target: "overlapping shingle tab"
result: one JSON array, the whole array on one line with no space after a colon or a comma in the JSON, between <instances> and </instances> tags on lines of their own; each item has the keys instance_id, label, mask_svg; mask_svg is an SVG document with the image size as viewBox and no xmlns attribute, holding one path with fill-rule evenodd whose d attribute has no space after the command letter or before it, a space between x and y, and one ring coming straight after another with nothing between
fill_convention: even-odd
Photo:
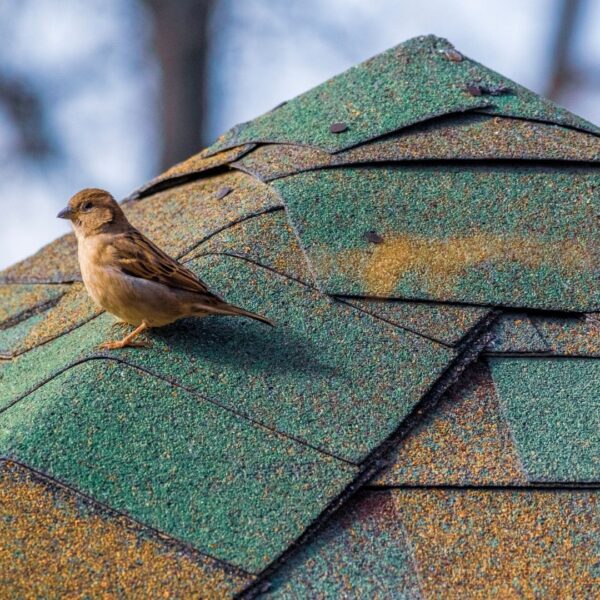
<instances>
[{"instance_id":1,"label":"overlapping shingle tab","mask_svg":"<svg viewBox=\"0 0 600 600\"><path fill-rule=\"evenodd\" d=\"M600 303L598 284L598 230L589 225L600 205L597 168L571 168L480 165L423 165L341 168L303 173L275 181L272 186L280 193L322 290L334 294L446 301L554 310L593 311Z\"/></svg>"},{"instance_id":2,"label":"overlapping shingle tab","mask_svg":"<svg viewBox=\"0 0 600 600\"><path fill-rule=\"evenodd\" d=\"M600 134L598 128L504 77L461 55L445 40L430 35L413 39L372 58L254 120L234 127L209 148L210 153L249 143L290 143L315 146L330 152L338 152L435 117L477 109L484 109L489 113L563 125Z\"/></svg>"},{"instance_id":3,"label":"overlapping shingle tab","mask_svg":"<svg viewBox=\"0 0 600 600\"><path fill-rule=\"evenodd\" d=\"M264 116L231 130L213 146L141 187L122 205L133 224L229 300L272 317L277 328L226 317L184 321L150 333L152 347L100 352L96 345L115 335L112 318L92 305L81 286L73 236L65 236L0 275L0 454L3 458L0 496L11 499L2 508L0 566L14 595L94 595L100 586L108 594L222 597L268 593L276 597L385 597L594 596L592 547L598 541L599 429L599 236L594 224L600 203L600 131L590 124L463 56L446 41L431 36L412 40L358 66ZM67 544L53 564L49 548ZM22 514L38 509L45 514L28 522Z\"/></svg>"}]
</instances>

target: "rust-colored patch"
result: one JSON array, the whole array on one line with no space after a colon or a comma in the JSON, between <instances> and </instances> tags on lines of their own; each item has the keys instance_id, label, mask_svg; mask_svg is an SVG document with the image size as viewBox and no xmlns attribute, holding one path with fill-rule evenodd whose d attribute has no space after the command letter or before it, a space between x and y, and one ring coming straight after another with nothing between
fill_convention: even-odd
<instances>
[{"instance_id":1,"label":"rust-colored patch","mask_svg":"<svg viewBox=\"0 0 600 600\"><path fill-rule=\"evenodd\" d=\"M469 269L480 267L485 268L486 263L504 264L516 263L530 270L536 270L545 264L558 266L568 271L594 269L594 251L583 242L573 240L544 242L531 239L476 233L471 235L450 237L444 240L426 238L413 235L385 236L386 241L370 248L368 253L364 250L345 252L349 255L343 258L351 264L362 262L363 276L369 293L378 296L388 296L396 287L400 279L409 272L427 280L429 294L440 294L459 283L460 277L465 275Z\"/></svg>"},{"instance_id":2,"label":"rust-colored patch","mask_svg":"<svg viewBox=\"0 0 600 600\"><path fill-rule=\"evenodd\" d=\"M63 283L81 280L77 257L77 244L74 234L70 233L59 238L47 245L31 256L9 267L0 273L0 283Z\"/></svg>"},{"instance_id":3,"label":"rust-colored patch","mask_svg":"<svg viewBox=\"0 0 600 600\"><path fill-rule=\"evenodd\" d=\"M126 518L99 508L66 489L55 486L21 466L0 462L0 567L3 598L160 598L195 598L218 599L231 597L252 582L251 576L204 556L164 542L156 535Z\"/></svg>"},{"instance_id":4,"label":"rust-colored patch","mask_svg":"<svg viewBox=\"0 0 600 600\"><path fill-rule=\"evenodd\" d=\"M409 434L393 452L391 466L378 476L375 483L379 485L492 485L525 484L527 479L519 459L507 425L502 415L489 370L485 363L478 363L447 393L433 412Z\"/></svg>"},{"instance_id":5,"label":"rust-colored patch","mask_svg":"<svg viewBox=\"0 0 600 600\"><path fill-rule=\"evenodd\" d=\"M596 539L598 530L599 496L597 492L575 491L529 491L399 490L395 492L397 511L406 529L417 567L424 596L430 598L588 598L597 597L598 581L593 572Z\"/></svg>"},{"instance_id":6,"label":"rust-colored patch","mask_svg":"<svg viewBox=\"0 0 600 600\"><path fill-rule=\"evenodd\" d=\"M42 310L49 305L58 301L59 298L68 290L68 286L62 285L18 284L0 284L0 329L8 326Z\"/></svg>"}]
</instances>

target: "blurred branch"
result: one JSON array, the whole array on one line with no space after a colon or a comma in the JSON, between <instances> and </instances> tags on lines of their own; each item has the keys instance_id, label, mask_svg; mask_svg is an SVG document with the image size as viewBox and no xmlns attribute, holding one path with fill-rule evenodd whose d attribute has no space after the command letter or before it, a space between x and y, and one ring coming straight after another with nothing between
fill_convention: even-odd
<instances>
[{"instance_id":1,"label":"blurred branch","mask_svg":"<svg viewBox=\"0 0 600 600\"><path fill-rule=\"evenodd\" d=\"M215 0L146 0L154 18L154 43L162 70L161 115L163 147L161 165L165 168L199 151L203 145L207 110L207 64L210 41L209 22L215 6Z\"/></svg>"},{"instance_id":2,"label":"blurred branch","mask_svg":"<svg viewBox=\"0 0 600 600\"><path fill-rule=\"evenodd\" d=\"M42 100L32 87L21 79L10 77L0 73L0 103L7 111L18 134L18 143L17 152L29 158L42 159L54 154L56 149L47 130L46 117Z\"/></svg>"},{"instance_id":3,"label":"blurred branch","mask_svg":"<svg viewBox=\"0 0 600 600\"><path fill-rule=\"evenodd\" d=\"M551 71L546 96L557 101L564 91L573 81L576 76L572 60L571 52L577 31L582 4L581 0L557 0L558 4L557 17L557 25L551 52Z\"/></svg>"}]
</instances>

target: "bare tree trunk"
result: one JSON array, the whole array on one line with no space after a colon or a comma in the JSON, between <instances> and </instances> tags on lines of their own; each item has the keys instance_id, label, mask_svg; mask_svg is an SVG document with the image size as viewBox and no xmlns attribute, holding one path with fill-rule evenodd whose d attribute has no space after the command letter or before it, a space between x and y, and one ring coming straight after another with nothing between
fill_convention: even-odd
<instances>
[{"instance_id":1,"label":"bare tree trunk","mask_svg":"<svg viewBox=\"0 0 600 600\"><path fill-rule=\"evenodd\" d=\"M216 0L146 0L154 16L155 46L162 70L161 108L162 136L163 145L161 162L164 169L199 151L205 141L203 137L205 130L205 118L208 98L207 89L207 81L209 42L209 24Z\"/></svg>"},{"instance_id":2,"label":"bare tree trunk","mask_svg":"<svg viewBox=\"0 0 600 600\"><path fill-rule=\"evenodd\" d=\"M557 24L551 50L551 69L546 96L555 100L559 100L562 94L572 81L574 76L571 53L580 15L582 4L581 0L557 0Z\"/></svg>"}]
</instances>

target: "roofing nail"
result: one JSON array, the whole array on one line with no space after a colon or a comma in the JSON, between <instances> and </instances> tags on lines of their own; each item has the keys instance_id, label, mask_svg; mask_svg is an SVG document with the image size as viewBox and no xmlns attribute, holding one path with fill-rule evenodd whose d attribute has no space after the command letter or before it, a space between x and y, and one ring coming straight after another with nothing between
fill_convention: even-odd
<instances>
[{"instance_id":1,"label":"roofing nail","mask_svg":"<svg viewBox=\"0 0 600 600\"><path fill-rule=\"evenodd\" d=\"M218 189L215 195L216 199L220 200L222 199L232 192L234 190L230 187L224 186Z\"/></svg>"},{"instance_id":2,"label":"roofing nail","mask_svg":"<svg viewBox=\"0 0 600 600\"><path fill-rule=\"evenodd\" d=\"M468 83L470 84L467 84L465 89L470 95L475 96L481 96L483 92L482 88L478 85L472 83Z\"/></svg>"},{"instance_id":3,"label":"roofing nail","mask_svg":"<svg viewBox=\"0 0 600 600\"><path fill-rule=\"evenodd\" d=\"M376 244L380 244L384 242L384 240L376 231L372 230L365 232L363 237L367 242Z\"/></svg>"},{"instance_id":4,"label":"roofing nail","mask_svg":"<svg viewBox=\"0 0 600 600\"><path fill-rule=\"evenodd\" d=\"M452 62L459 62L463 61L464 58L462 54L455 49L451 48L444 51L444 55L446 59Z\"/></svg>"},{"instance_id":5,"label":"roofing nail","mask_svg":"<svg viewBox=\"0 0 600 600\"><path fill-rule=\"evenodd\" d=\"M330 132L336 134L344 132L348 129L348 125L342 122L335 122L330 125Z\"/></svg>"},{"instance_id":6,"label":"roofing nail","mask_svg":"<svg viewBox=\"0 0 600 600\"><path fill-rule=\"evenodd\" d=\"M508 86L502 85L498 85L496 86L492 86L488 89L488 93L491 95L497 96L498 95L509 94L513 93L513 90Z\"/></svg>"}]
</instances>

